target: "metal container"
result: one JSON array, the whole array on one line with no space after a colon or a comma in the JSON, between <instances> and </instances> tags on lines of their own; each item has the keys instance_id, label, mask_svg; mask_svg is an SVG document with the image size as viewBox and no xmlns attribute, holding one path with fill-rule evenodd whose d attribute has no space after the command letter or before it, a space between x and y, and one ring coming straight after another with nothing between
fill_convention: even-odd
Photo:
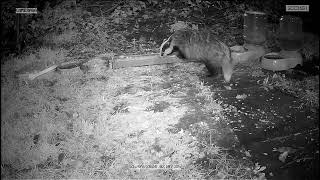
<instances>
[{"instance_id":1,"label":"metal container","mask_svg":"<svg viewBox=\"0 0 320 180\"><path fill-rule=\"evenodd\" d=\"M246 43L251 44L261 45L262 44L266 41L266 17L265 13L257 11L246 11L244 15L244 39Z\"/></svg>"},{"instance_id":2,"label":"metal container","mask_svg":"<svg viewBox=\"0 0 320 180\"><path fill-rule=\"evenodd\" d=\"M280 26L278 38L279 40L279 44L281 49L289 51L293 51L297 50L301 48L303 43L302 21L302 19L298 17L286 15L284 16L282 16L280 20Z\"/></svg>"}]
</instances>

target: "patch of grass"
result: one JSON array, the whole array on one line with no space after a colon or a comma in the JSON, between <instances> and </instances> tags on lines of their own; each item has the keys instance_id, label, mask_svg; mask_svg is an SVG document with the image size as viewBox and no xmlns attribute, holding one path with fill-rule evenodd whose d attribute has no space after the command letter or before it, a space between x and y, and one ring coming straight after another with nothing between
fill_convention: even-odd
<instances>
[{"instance_id":1,"label":"patch of grass","mask_svg":"<svg viewBox=\"0 0 320 180\"><path fill-rule=\"evenodd\" d=\"M306 105L313 108L319 109L319 76L311 76L306 78L301 81L286 78L285 76L281 76L277 74L275 74L271 77L269 76L264 79L264 83L263 84L265 88L266 89L270 89L277 88L284 92L292 95L296 97L300 98L302 104L300 105Z\"/></svg>"},{"instance_id":2,"label":"patch of grass","mask_svg":"<svg viewBox=\"0 0 320 180\"><path fill-rule=\"evenodd\" d=\"M202 179L206 177L223 177L227 178L242 177L251 178L252 168L242 163L232 164L235 160L229 156L218 144L220 140L229 137L234 138L231 131L224 125L226 121L220 113L222 109L217 99L207 86L200 82L197 75L202 72L203 67L184 64L176 65L178 72L173 72L163 75L164 66L138 67L114 70L106 70L103 75L107 77L104 81L98 80L100 75L95 73L84 75L81 71L73 70L66 71L60 74L53 73L46 78L37 79L26 83L22 83L7 75L21 65L13 63L6 66L12 68L2 72L1 77L2 82L1 107L2 111L1 132L2 168L7 171L1 177L10 178L104 178L110 179L127 178L162 179L172 178L179 179ZM179 129L175 132L168 131L176 124L182 123L183 118L190 113L197 113L197 107L206 107L201 109L207 122L196 118L194 133L191 129ZM196 162L202 158L208 158L217 165L210 164L207 168ZM43 49L40 54L52 54L47 50ZM163 83L170 84L170 88L163 88ZM190 90L194 92L190 97L186 96ZM184 98L189 98L186 104L182 103ZM146 168L147 166L155 166L158 168ZM248 171L244 172L245 167L249 167ZM209 120L214 122L208 126ZM48 81L55 82L48 85Z\"/></svg>"},{"instance_id":3,"label":"patch of grass","mask_svg":"<svg viewBox=\"0 0 320 180\"><path fill-rule=\"evenodd\" d=\"M3 66L1 69L1 73L4 77L13 76L25 73L29 73L35 71L40 71L44 69L49 66L59 63L64 62L66 57L66 51L65 51L61 49L54 50L49 48L43 48L43 47L39 49L37 53L33 52L26 52L25 54L15 58L13 58L8 61L4 62Z\"/></svg>"},{"instance_id":4,"label":"patch of grass","mask_svg":"<svg viewBox=\"0 0 320 180\"><path fill-rule=\"evenodd\" d=\"M304 33L304 40L303 45L301 50L300 50L305 59L305 61L310 61L314 59L314 58L319 60L319 37L317 35L310 33Z\"/></svg>"}]
</instances>

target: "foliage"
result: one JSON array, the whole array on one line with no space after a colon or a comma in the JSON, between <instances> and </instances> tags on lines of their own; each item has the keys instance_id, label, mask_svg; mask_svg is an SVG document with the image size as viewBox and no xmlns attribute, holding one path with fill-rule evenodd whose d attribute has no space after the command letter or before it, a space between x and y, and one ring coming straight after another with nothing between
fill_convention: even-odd
<instances>
[{"instance_id":1,"label":"foliage","mask_svg":"<svg viewBox=\"0 0 320 180\"><path fill-rule=\"evenodd\" d=\"M301 50L300 50L305 59L305 61L313 61L311 60L316 59L319 63L319 37L316 35L309 33L304 33L304 40L303 45ZM317 64L319 65L318 62Z\"/></svg>"},{"instance_id":2,"label":"foliage","mask_svg":"<svg viewBox=\"0 0 320 180\"><path fill-rule=\"evenodd\" d=\"M51 32L60 33L72 30L78 30L78 29L82 23L82 20L81 22L83 16L90 15L90 13L85 11L80 7L73 7L71 3L67 3L70 1L65 2L57 5L56 7L52 8L49 6L44 9L39 20L33 20L31 23L30 27L33 32L34 32L33 36L36 37L41 36L47 33L53 33Z\"/></svg>"},{"instance_id":3,"label":"foliage","mask_svg":"<svg viewBox=\"0 0 320 180\"><path fill-rule=\"evenodd\" d=\"M15 18L15 14L12 12L15 12L15 1L3 1L5 2L1 2L1 24L3 29L1 30L12 28L14 27Z\"/></svg>"},{"instance_id":4,"label":"foliage","mask_svg":"<svg viewBox=\"0 0 320 180\"><path fill-rule=\"evenodd\" d=\"M118 5L117 7L110 16L110 18L112 18L114 23L119 23L124 19L131 16L131 17L134 16L138 15L139 12L145 8L146 8L146 4L142 1L128 0L130 1L121 1Z\"/></svg>"},{"instance_id":5,"label":"foliage","mask_svg":"<svg viewBox=\"0 0 320 180\"><path fill-rule=\"evenodd\" d=\"M76 41L68 46L86 46L99 51L112 51L117 52L124 51L142 51L141 44L137 50L136 41L137 37L134 37L137 31L141 31L143 28L151 33L158 28L154 27L143 26L151 21L169 21L161 27L171 26L171 30L176 29L179 23L182 22L193 28L202 28L204 27L214 29L217 35L222 36L228 43L228 45L233 45L241 42L242 36L242 16L245 9L256 9L260 7L264 7L261 2L253 1L214 1L192 0L181 0L177 1L169 0L163 0L159 1L151 0L144 1L124 0L116 2L108 3L108 8L106 9L102 6L97 6L98 10L103 12L94 16L92 13L88 12L89 8L94 7L90 2L83 1L75 5L73 1L63 1L50 6L46 6L41 13L34 17L30 17L26 22L26 29L23 34L26 42L29 43L43 41L43 37L50 35L50 41L54 42L57 36L66 32L80 33L69 41ZM162 41L161 37L155 37L157 43ZM146 46L153 46L156 42L145 42L151 44ZM58 42L52 44L61 45ZM166 30L162 27L161 30Z\"/></svg>"},{"instance_id":6,"label":"foliage","mask_svg":"<svg viewBox=\"0 0 320 180\"><path fill-rule=\"evenodd\" d=\"M305 105L314 108L319 109L319 76L312 76L307 78L302 81L300 81L288 79L283 75L274 74L272 77L269 76L264 79L263 85L266 90L273 89L278 89L286 93L294 96L300 98L301 102L301 106Z\"/></svg>"}]
</instances>

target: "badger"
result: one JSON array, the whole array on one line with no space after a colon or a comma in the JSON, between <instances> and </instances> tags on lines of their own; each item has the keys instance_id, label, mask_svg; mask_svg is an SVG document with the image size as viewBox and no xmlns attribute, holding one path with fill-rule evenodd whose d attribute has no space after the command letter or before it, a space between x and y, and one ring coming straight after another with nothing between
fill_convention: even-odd
<instances>
[{"instance_id":1,"label":"badger","mask_svg":"<svg viewBox=\"0 0 320 180\"><path fill-rule=\"evenodd\" d=\"M222 70L223 75L226 82L229 82L231 78L233 72L234 64L231 57L231 52L228 46L220 40L209 30L200 30L182 29L174 32L167 40L163 42L160 48L160 56L166 56L170 55L174 53L178 53L177 56L187 61L191 61L190 60L204 63L210 74L210 76L216 77ZM164 50L164 48L167 43L169 43L168 48Z\"/></svg>"}]
</instances>

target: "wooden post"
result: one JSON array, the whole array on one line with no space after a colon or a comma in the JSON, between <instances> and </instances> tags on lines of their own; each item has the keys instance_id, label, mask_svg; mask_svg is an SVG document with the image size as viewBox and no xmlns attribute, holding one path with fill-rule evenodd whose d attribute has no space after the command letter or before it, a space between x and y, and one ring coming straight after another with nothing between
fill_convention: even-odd
<instances>
[{"instance_id":1,"label":"wooden post","mask_svg":"<svg viewBox=\"0 0 320 180\"><path fill-rule=\"evenodd\" d=\"M21 44L20 40L21 42L20 33L20 21L21 15L18 13L16 13L15 28L16 34L16 38L15 47L18 51L19 55L21 52Z\"/></svg>"},{"instance_id":2,"label":"wooden post","mask_svg":"<svg viewBox=\"0 0 320 180\"><path fill-rule=\"evenodd\" d=\"M20 31L21 27L21 25L24 25L24 16L19 13L16 13L15 27L16 37L16 42L15 46L18 51L19 55L20 54L22 49L21 50L22 39L22 35ZM27 8L29 3L29 1L22 1L17 3L17 8Z\"/></svg>"}]
</instances>

